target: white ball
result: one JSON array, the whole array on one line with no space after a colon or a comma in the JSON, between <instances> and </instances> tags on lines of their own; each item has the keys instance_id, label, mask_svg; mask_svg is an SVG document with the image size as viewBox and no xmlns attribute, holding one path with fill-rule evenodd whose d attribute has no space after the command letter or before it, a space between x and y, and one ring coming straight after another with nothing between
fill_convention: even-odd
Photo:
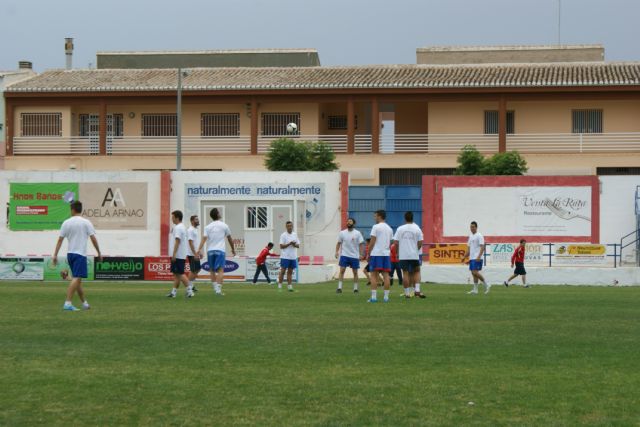
<instances>
[{"instance_id":1,"label":"white ball","mask_svg":"<svg viewBox=\"0 0 640 427\"><path fill-rule=\"evenodd\" d=\"M298 127L297 126L295 123L289 123L286 128L287 132L290 133L294 133L296 132Z\"/></svg>"}]
</instances>

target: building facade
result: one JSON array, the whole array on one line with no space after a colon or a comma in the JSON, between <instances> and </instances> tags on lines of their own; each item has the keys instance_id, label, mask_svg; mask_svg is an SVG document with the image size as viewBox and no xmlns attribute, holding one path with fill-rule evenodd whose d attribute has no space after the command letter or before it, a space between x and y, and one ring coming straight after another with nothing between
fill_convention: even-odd
<instances>
[{"instance_id":1,"label":"building facade","mask_svg":"<svg viewBox=\"0 0 640 427\"><path fill-rule=\"evenodd\" d=\"M563 174L632 173L640 164L640 63L568 60L563 62L460 64L429 64L331 67L239 67L191 69L182 81L182 168L190 170L264 170L264 154L272 140L284 136L302 140L324 140L333 146L342 170L350 173L352 184L413 184L423 175L452 173L461 147L474 144L485 155L515 149L525 156L533 175ZM5 93L7 130L6 169L154 170L174 168L177 136L176 98L178 77L176 69L100 69L90 70L50 71L9 87ZM297 134L287 134L287 124L292 122L298 125Z\"/></svg>"}]
</instances>

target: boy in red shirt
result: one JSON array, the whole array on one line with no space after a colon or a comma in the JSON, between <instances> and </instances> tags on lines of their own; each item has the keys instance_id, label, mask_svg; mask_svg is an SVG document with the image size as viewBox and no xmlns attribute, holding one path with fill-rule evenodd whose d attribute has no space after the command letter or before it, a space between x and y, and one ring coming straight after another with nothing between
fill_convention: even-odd
<instances>
[{"instance_id":1,"label":"boy in red shirt","mask_svg":"<svg viewBox=\"0 0 640 427\"><path fill-rule=\"evenodd\" d=\"M502 283L507 287L509 286L509 282L514 279L518 276L521 276L522 282L524 287L526 288L530 287L526 283L526 271L524 265L525 252L526 240L520 239L520 244L515 250L512 256L511 261L511 266L513 269L515 264L515 269L513 275L506 281Z\"/></svg>"},{"instance_id":2,"label":"boy in red shirt","mask_svg":"<svg viewBox=\"0 0 640 427\"><path fill-rule=\"evenodd\" d=\"M402 270L400 266L398 255L398 246L397 242L393 242L390 247L390 257L392 266L390 274L390 286L394 285L393 284L393 277L395 271L401 286L403 282L403 275Z\"/></svg>"},{"instance_id":3,"label":"boy in red shirt","mask_svg":"<svg viewBox=\"0 0 640 427\"><path fill-rule=\"evenodd\" d=\"M252 283L256 284L261 271L267 279L268 284L271 284L271 282L266 264L266 260L267 256L278 256L277 254L271 253L271 249L273 248L274 244L269 242L267 246L262 250L256 258L256 269Z\"/></svg>"}]
</instances>

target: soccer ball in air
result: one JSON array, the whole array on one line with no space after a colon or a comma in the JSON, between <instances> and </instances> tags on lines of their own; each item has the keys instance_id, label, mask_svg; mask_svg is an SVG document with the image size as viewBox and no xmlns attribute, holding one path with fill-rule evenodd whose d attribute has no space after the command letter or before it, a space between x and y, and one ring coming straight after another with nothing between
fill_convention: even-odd
<instances>
[{"instance_id":1,"label":"soccer ball in air","mask_svg":"<svg viewBox=\"0 0 640 427\"><path fill-rule=\"evenodd\" d=\"M297 126L295 123L289 123L286 128L287 132L288 133L292 134L297 132L298 127Z\"/></svg>"}]
</instances>

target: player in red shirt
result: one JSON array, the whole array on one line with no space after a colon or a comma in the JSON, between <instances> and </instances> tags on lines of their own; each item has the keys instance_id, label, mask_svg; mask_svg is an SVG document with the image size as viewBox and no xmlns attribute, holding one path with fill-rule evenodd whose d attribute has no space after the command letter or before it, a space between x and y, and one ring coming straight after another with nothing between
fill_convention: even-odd
<instances>
[{"instance_id":1,"label":"player in red shirt","mask_svg":"<svg viewBox=\"0 0 640 427\"><path fill-rule=\"evenodd\" d=\"M522 282L524 287L526 288L530 287L526 283L526 271L524 265L525 252L526 240L520 239L520 244L515 250L512 256L511 261L511 266L513 269L515 264L515 269L513 275L506 281L502 283L507 287L509 286L509 282L519 276L521 276Z\"/></svg>"},{"instance_id":2,"label":"player in red shirt","mask_svg":"<svg viewBox=\"0 0 640 427\"><path fill-rule=\"evenodd\" d=\"M390 247L390 255L392 268L390 274L390 285L393 286L393 280L394 272L396 272L400 284L404 283L403 282L403 277L402 270L399 263L398 252L398 246L397 242L393 242Z\"/></svg>"},{"instance_id":3,"label":"player in red shirt","mask_svg":"<svg viewBox=\"0 0 640 427\"><path fill-rule=\"evenodd\" d=\"M271 284L271 282L266 264L266 260L267 256L278 256L277 254L271 253L271 249L273 248L274 244L269 242L267 246L262 250L256 258L256 269L252 283L256 284L261 271L267 279L268 284Z\"/></svg>"}]
</instances>

